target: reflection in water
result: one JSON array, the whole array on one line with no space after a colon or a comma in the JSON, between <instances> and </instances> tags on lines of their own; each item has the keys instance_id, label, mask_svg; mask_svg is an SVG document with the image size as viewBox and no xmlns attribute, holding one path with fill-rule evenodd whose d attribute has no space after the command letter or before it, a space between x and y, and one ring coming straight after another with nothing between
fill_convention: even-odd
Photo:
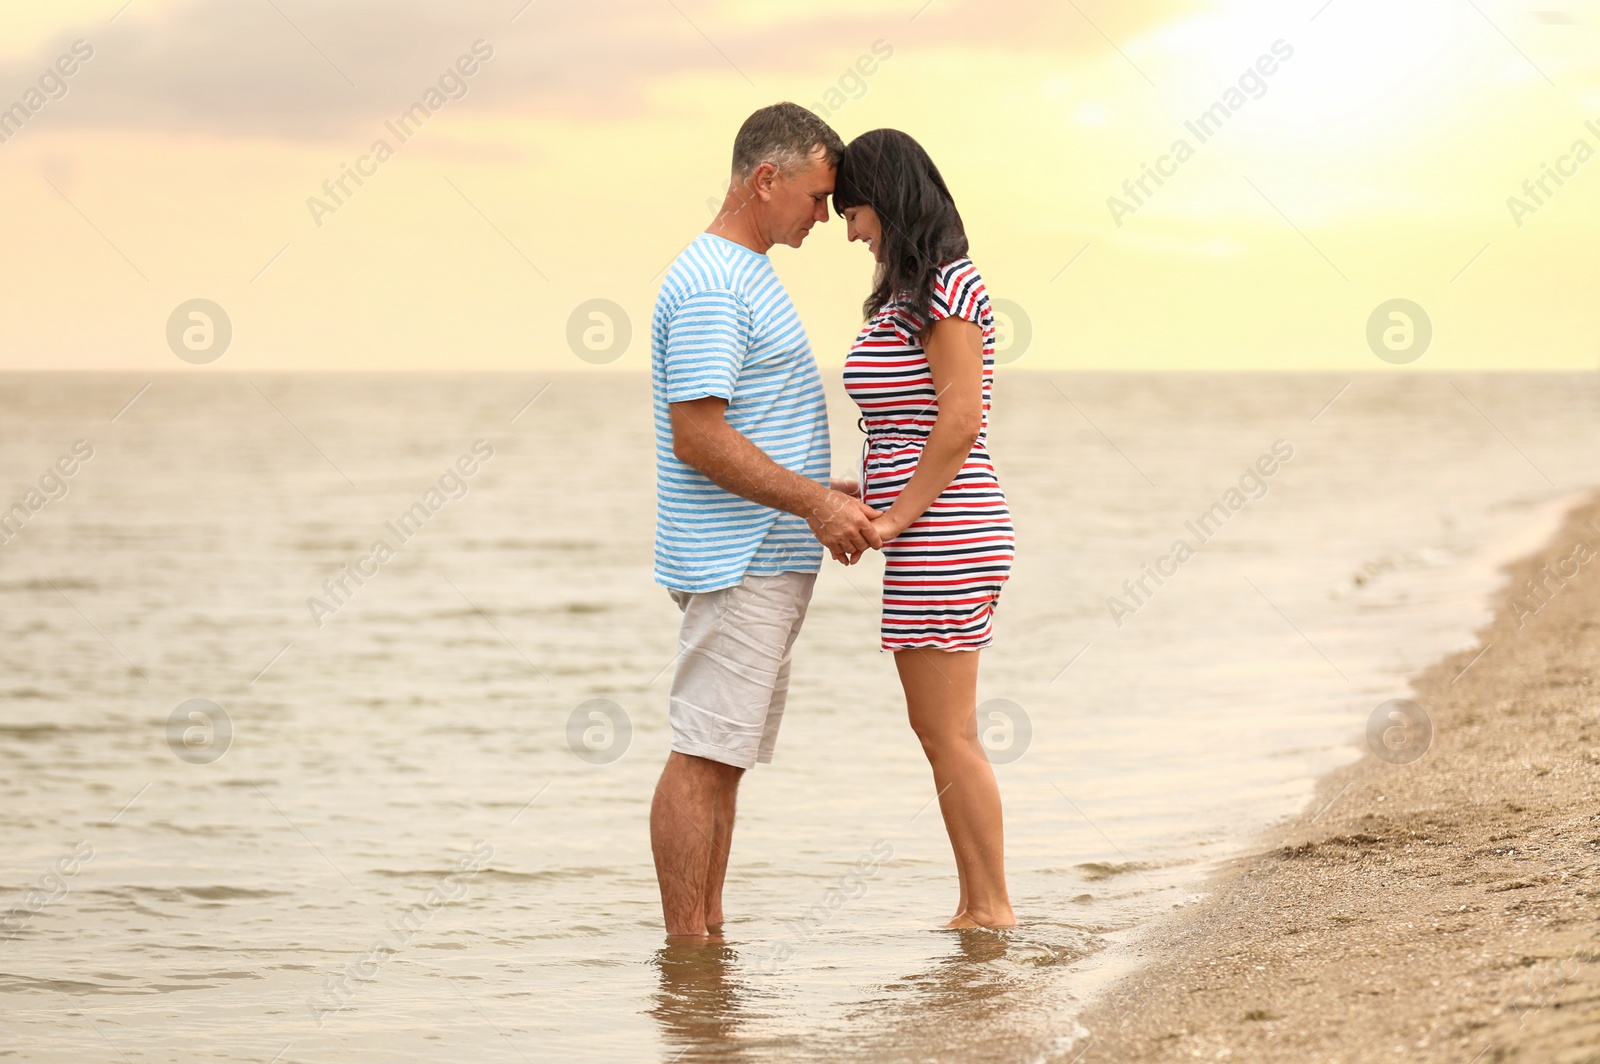
<instances>
[{"instance_id":1,"label":"reflection in water","mask_svg":"<svg viewBox=\"0 0 1600 1064\"><path fill-rule=\"evenodd\" d=\"M871 1020L871 1033L850 1045L847 1056L865 1060L919 1060L1005 1061L1042 1058L1061 1040L1062 1023L1049 1024L1049 1017L1063 1015L1060 983L1041 970L1069 965L1097 950L1104 943L1082 929L1026 924L1010 930L958 929L936 932L953 937L952 949L921 971L883 986L881 994L856 1013L858 1020ZM910 1046L902 1034L909 1029L921 1032Z\"/></svg>"},{"instance_id":2,"label":"reflection in water","mask_svg":"<svg viewBox=\"0 0 1600 1064\"><path fill-rule=\"evenodd\" d=\"M659 972L660 984L650 1014L660 1023L666 1061L700 1061L733 1062L747 1060L739 1031L749 1017L746 1009L756 992L736 976L738 960L735 950L728 945L668 945L657 951L652 962Z\"/></svg>"},{"instance_id":3,"label":"reflection in water","mask_svg":"<svg viewBox=\"0 0 1600 1064\"><path fill-rule=\"evenodd\" d=\"M1069 965L1095 951L1103 942L1083 929L1054 924L1034 924L999 932L977 929L926 931L951 947L924 970L869 989L853 983L867 998L830 1022L817 1015L803 1027L792 1022L805 1012L803 983L765 984L760 969L727 945L669 945L657 951L652 960L661 980L650 1015L660 1024L663 1064L787 1060L925 1061L931 1059L982 1062L1041 1058L1058 1042L1063 989L1057 976Z\"/></svg>"}]
</instances>

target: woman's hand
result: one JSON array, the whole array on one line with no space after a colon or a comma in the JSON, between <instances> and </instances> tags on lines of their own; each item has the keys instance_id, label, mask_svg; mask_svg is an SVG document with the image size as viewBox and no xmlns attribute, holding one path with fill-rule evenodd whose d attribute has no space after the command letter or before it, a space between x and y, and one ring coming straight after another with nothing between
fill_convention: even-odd
<instances>
[{"instance_id":1,"label":"woman's hand","mask_svg":"<svg viewBox=\"0 0 1600 1064\"><path fill-rule=\"evenodd\" d=\"M830 490L859 498L861 497L861 486L859 481L853 478L830 478Z\"/></svg>"},{"instance_id":2,"label":"woman's hand","mask_svg":"<svg viewBox=\"0 0 1600 1064\"><path fill-rule=\"evenodd\" d=\"M887 543L899 536L908 525L895 510L892 506L889 510L871 521L872 526L878 533L882 542Z\"/></svg>"},{"instance_id":3,"label":"woman's hand","mask_svg":"<svg viewBox=\"0 0 1600 1064\"><path fill-rule=\"evenodd\" d=\"M881 543L888 543L904 531L907 524L901 515L895 513L891 506L891 510L880 513L868 507L869 512L876 514L869 522L880 538ZM833 552L833 559L847 566L853 565L864 556L865 550L857 553L847 553Z\"/></svg>"}]
</instances>

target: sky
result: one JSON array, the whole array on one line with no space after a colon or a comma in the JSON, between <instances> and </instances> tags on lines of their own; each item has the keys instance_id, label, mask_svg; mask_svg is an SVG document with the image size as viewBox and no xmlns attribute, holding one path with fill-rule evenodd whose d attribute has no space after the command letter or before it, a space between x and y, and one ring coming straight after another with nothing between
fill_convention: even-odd
<instances>
[{"instance_id":1,"label":"sky","mask_svg":"<svg viewBox=\"0 0 1600 1064\"><path fill-rule=\"evenodd\" d=\"M0 193L10 209L0 270L0 368L202 372L295 370L640 370L647 366L650 310L666 265L711 219L727 179L732 136L752 109L786 98L821 112L846 140L883 125L906 130L927 148L951 187L1000 318L1005 364L1039 369L1458 370L1600 367L1600 13L1573 0L1210 1L1016 3L1009 0L816 0L805 5L705 0L13 0L0 9L0 112ZM771 251L824 366L842 363L871 283L871 257L835 217L796 248Z\"/></svg>"}]
</instances>

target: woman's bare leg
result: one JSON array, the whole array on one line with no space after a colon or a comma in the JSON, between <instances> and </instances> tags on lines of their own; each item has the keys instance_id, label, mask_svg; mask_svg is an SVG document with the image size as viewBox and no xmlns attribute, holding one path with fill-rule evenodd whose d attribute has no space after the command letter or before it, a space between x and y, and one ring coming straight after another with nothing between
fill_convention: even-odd
<instances>
[{"instance_id":1,"label":"woman's bare leg","mask_svg":"<svg viewBox=\"0 0 1600 1064\"><path fill-rule=\"evenodd\" d=\"M942 813L954 852L961 892L959 913L946 926L1014 927L1015 922L1004 875L1003 826L1000 796L991 766L977 737L976 694L979 651L897 650L895 660L906 696L909 720L930 762Z\"/></svg>"}]
</instances>

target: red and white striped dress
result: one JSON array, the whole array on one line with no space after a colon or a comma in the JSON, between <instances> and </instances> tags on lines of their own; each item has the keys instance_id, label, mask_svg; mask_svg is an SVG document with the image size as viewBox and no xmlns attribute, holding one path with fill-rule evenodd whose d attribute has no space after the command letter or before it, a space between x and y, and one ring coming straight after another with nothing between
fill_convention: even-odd
<instances>
[{"instance_id":1,"label":"red and white striped dress","mask_svg":"<svg viewBox=\"0 0 1600 1064\"><path fill-rule=\"evenodd\" d=\"M886 561L883 596L882 649L895 650L926 647L948 650L975 650L992 644L994 611L1014 555L1014 534L1010 514L988 453L986 436L991 394L995 326L985 286L971 259L963 258L940 267L936 275L931 310L933 320L954 316L979 324L983 341L982 393L983 427L960 472L927 511L884 549ZM911 477L939 410L926 353L913 335L902 303L891 302L861 330L845 362L844 387L862 411L861 425L867 433L862 472L866 503L885 512Z\"/></svg>"}]
</instances>

